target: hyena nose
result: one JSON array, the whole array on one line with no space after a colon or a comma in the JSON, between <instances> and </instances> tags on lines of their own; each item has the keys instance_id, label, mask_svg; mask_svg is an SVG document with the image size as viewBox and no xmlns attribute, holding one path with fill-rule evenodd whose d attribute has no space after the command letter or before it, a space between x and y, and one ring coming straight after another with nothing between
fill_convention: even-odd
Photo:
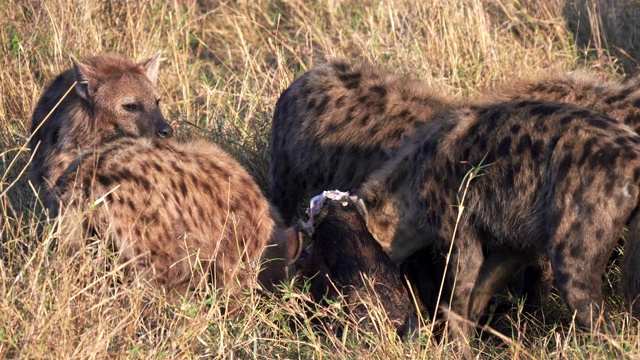
<instances>
[{"instance_id":1,"label":"hyena nose","mask_svg":"<svg viewBox=\"0 0 640 360\"><path fill-rule=\"evenodd\" d=\"M158 127L157 131L157 135L163 138L167 138L171 137L173 133L173 129L170 125L165 123Z\"/></svg>"}]
</instances>

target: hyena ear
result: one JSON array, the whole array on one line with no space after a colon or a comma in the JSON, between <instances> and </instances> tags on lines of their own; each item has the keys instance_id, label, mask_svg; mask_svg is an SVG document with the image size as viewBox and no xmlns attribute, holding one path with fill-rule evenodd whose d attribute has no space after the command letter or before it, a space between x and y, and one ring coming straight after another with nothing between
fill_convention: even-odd
<instances>
[{"instance_id":1,"label":"hyena ear","mask_svg":"<svg viewBox=\"0 0 640 360\"><path fill-rule=\"evenodd\" d=\"M296 261L299 257L303 248L303 240L304 236L302 231L296 226L292 226L286 230L286 248L287 264L289 265Z\"/></svg>"},{"instance_id":2,"label":"hyena ear","mask_svg":"<svg viewBox=\"0 0 640 360\"><path fill-rule=\"evenodd\" d=\"M140 64L144 69L146 75L153 85L156 86L159 71L160 59L161 51L157 51L155 55L149 59L145 61Z\"/></svg>"},{"instance_id":3,"label":"hyena ear","mask_svg":"<svg viewBox=\"0 0 640 360\"><path fill-rule=\"evenodd\" d=\"M70 55L71 60L73 65L73 69L74 79L77 83L75 87L78 94L81 97L88 100L92 94L96 82L95 80L96 76L93 68L90 66L80 62L74 56Z\"/></svg>"}]
</instances>

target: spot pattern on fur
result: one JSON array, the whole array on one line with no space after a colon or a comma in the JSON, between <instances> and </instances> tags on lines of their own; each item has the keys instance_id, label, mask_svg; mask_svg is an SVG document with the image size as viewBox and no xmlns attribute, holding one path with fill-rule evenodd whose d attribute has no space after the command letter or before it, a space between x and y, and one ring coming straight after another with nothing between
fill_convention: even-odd
<instances>
[{"instance_id":1,"label":"spot pattern on fur","mask_svg":"<svg viewBox=\"0 0 640 360\"><path fill-rule=\"evenodd\" d=\"M530 101L465 106L442 114L419 130L412 139L392 160L371 176L359 192L368 209L367 226L394 261L401 261L426 245L447 250L456 229L456 240L447 278L450 288L456 289L450 306L458 315L475 320L488 299L485 295L491 293L519 268L545 255L550 259L553 273L561 293L580 325L587 327L597 322L598 310L602 303L601 278L609 255L625 225L638 226L638 177L640 166L640 137L627 126L607 116L565 103ZM628 261L624 272L627 296L633 302L639 293L637 265ZM458 219L460 188L466 190L463 216ZM640 234L628 234L632 259ZM466 187L469 171L480 166L480 174ZM488 257L496 264L488 268L484 255L486 251L503 256ZM465 334L469 330L466 325L453 322L452 326Z\"/></svg>"},{"instance_id":2,"label":"spot pattern on fur","mask_svg":"<svg viewBox=\"0 0 640 360\"><path fill-rule=\"evenodd\" d=\"M111 239L122 261L132 261L133 266L148 273L151 283L182 292L204 280L213 284L218 288L233 288L237 285L246 286L252 274L257 274L261 257L268 245L282 251L269 250L269 277L262 277L265 288L272 289L273 283L284 279L289 262L285 250L285 233L278 214L270 205L246 170L237 162L215 145L202 141L181 144L170 140L142 139L116 140L80 154L58 180L54 189L61 200L48 203L51 213L61 217L61 241L69 241L72 248L81 248L88 229ZM76 214L86 215L83 227L75 226Z\"/></svg>"},{"instance_id":3,"label":"spot pattern on fur","mask_svg":"<svg viewBox=\"0 0 640 360\"><path fill-rule=\"evenodd\" d=\"M384 163L403 143L403 137L412 134L418 126L427 122L437 112L451 105L451 101L439 95L420 82L386 72L368 63L349 63L341 61L334 61L317 67L304 74L282 93L276 105L270 142L270 199L281 212L286 223L291 224L304 197L328 189L352 190L360 186L367 176Z\"/></svg>"}]
</instances>

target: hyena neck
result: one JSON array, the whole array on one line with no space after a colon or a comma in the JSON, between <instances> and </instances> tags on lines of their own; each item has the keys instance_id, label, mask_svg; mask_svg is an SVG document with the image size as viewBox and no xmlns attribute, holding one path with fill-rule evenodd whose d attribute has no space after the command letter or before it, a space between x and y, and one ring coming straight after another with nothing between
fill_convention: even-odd
<instances>
[{"instance_id":1,"label":"hyena neck","mask_svg":"<svg viewBox=\"0 0 640 360\"><path fill-rule=\"evenodd\" d=\"M68 153L73 153L77 154L85 151L94 150L100 147L123 138L132 136L123 132L119 133L117 129L103 128L98 127L99 124L112 124L114 122L104 118L104 114L96 113L96 111L86 104L82 104L72 109L71 116L75 120L68 122L69 130L61 132L67 134L66 138L59 142L61 151Z\"/></svg>"}]
</instances>

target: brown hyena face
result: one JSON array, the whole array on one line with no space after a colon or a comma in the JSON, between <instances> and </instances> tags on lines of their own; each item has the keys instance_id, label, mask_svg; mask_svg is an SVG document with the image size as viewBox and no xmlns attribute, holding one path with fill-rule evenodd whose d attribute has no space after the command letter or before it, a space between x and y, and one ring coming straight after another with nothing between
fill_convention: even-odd
<instances>
[{"instance_id":1,"label":"brown hyena face","mask_svg":"<svg viewBox=\"0 0 640 360\"><path fill-rule=\"evenodd\" d=\"M72 68L57 76L46 88L38 102L32 116L30 146L31 150L35 152L31 166L31 178L40 195L46 202L51 193L49 188L70 164L79 152L92 149L105 143L125 137L132 138L144 138L170 137L173 131L162 115L158 106L159 96L155 88L159 67L159 53L150 59L141 63L135 63L127 58L115 54L98 56L81 61L72 57Z\"/></svg>"},{"instance_id":2,"label":"brown hyena face","mask_svg":"<svg viewBox=\"0 0 640 360\"><path fill-rule=\"evenodd\" d=\"M159 63L159 53L152 58L140 64L134 64L124 67L105 66L102 62L97 62L95 66L82 63L72 57L74 77L77 82L76 87L77 94L90 105L96 117L92 125L94 131L103 139L126 136L135 137L151 137L156 135L160 137L170 137L173 131L172 127L166 122L159 108L160 97L155 86L157 79Z\"/></svg>"}]
</instances>

